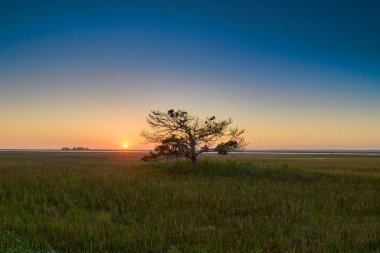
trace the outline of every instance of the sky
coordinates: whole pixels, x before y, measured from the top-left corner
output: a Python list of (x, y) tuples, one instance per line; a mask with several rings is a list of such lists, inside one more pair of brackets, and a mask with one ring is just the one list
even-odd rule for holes
[(232, 118), (235, 124), (245, 129), (249, 148), (260, 149), (380, 149), (380, 9), (379, 1), (310, 1), (306, 0), (282, 1), (143, 1), (10, 1), (0, 0), (0, 149), (17, 148), (60, 148), (64, 146), (83, 146), (91, 148), (120, 149), (127, 143), (131, 149), (145, 149), (153, 146), (144, 144), (139, 132), (148, 127), (145, 119), (150, 110), (184, 109), (190, 113), (202, 117), (214, 115), (218, 118)]

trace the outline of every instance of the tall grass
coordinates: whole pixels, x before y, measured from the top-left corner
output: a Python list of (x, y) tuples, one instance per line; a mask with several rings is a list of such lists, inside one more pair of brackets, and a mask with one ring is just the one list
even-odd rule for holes
[[(348, 157), (344, 158), (326, 157), (314, 160), (303, 157), (281, 158), (274, 156), (230, 156), (228, 160), (207, 156), (199, 162), (196, 170), (191, 170), (191, 165), (185, 162), (141, 163), (138, 154), (108, 154), (0, 153), (0, 252), (44, 252), (53, 250), (59, 252), (380, 252), (380, 179), (377, 175), (380, 170), (380, 159)], [(352, 166), (354, 159), (362, 159), (362, 163)], [(347, 167), (346, 173), (340, 173)]]

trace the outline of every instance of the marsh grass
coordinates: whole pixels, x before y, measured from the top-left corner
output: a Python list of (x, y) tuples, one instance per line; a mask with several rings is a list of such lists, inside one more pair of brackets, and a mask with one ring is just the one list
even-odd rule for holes
[(189, 163), (181, 162), (141, 163), (139, 154), (118, 153), (114, 154), (62, 153), (0, 153), (0, 252), (44, 252), (53, 250), (59, 252), (380, 252), (380, 158), (352, 157), (314, 157), (294, 156), (290, 157), (274, 156), (238, 155), (221, 158), (211, 155), (204, 156), (199, 162), (196, 170), (192, 170)]

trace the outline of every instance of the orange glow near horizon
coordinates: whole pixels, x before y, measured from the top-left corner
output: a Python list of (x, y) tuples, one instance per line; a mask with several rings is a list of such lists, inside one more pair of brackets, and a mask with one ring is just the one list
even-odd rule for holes
[[(51, 102), (31, 96), (26, 99), (16, 98), (1, 101), (5, 105), (0, 107), (0, 113), (2, 120), (0, 127), (0, 149), (59, 149), (63, 147), (83, 146), (92, 149), (125, 149), (128, 144), (128, 150), (149, 149), (153, 148), (154, 144), (145, 144), (140, 134), (142, 130), (149, 130), (145, 117), (152, 108), (159, 108), (163, 111), (172, 108), (182, 108), (194, 115), (198, 115), (202, 118), (213, 115), (220, 119), (232, 118), (235, 124), (246, 130), (246, 139), (249, 144), (248, 148), (257, 149), (271, 148), (318, 149), (324, 148), (331, 149), (337, 148), (352, 149), (380, 149), (380, 119), (375, 116), (375, 109), (358, 108), (327, 108), (323, 106), (314, 106), (302, 103), (289, 105), (272, 101), (265, 101), (255, 100), (255, 104), (251, 106), (240, 105), (237, 98), (233, 107), (222, 107), (205, 111), (203, 103), (195, 104), (188, 102), (181, 96), (171, 102), (172, 106), (168, 107), (154, 99), (138, 101), (132, 96), (125, 104), (119, 104), (128, 93), (121, 93), (112, 95), (114, 99), (104, 104), (97, 102), (101, 97), (97, 100), (91, 97), (76, 100), (74, 94), (70, 101), (58, 96), (54, 107), (45, 106)], [(206, 98), (197, 96), (198, 101), (206, 101)], [(210, 98), (217, 104), (218, 97)], [(53, 95), (47, 99), (53, 99)], [(87, 106), (81, 106), (84, 102)]]
[[(118, 112), (119, 115), (111, 115), (104, 113), (95, 115), (91, 112), (83, 110), (82, 114), (88, 113), (86, 118), (75, 110), (70, 110), (66, 113), (56, 114), (42, 113), (31, 118), (26, 111), (22, 111), (16, 117), (12, 114), (5, 114), (5, 124), (0, 125), (0, 149), (16, 148), (47, 148), (58, 149), (65, 147), (83, 146), (93, 149), (125, 149), (132, 150), (153, 148), (154, 144), (146, 145), (140, 134), (141, 130), (148, 129), (145, 119), (146, 110), (136, 116), (132, 115), (126, 119), (120, 120), (120, 115), (127, 115), (126, 111)], [(243, 113), (231, 114), (237, 125), (247, 130), (246, 138), (250, 148), (284, 148), (305, 149), (336, 148), (361, 149), (377, 149), (380, 141), (378, 131), (379, 119), (364, 119), (360, 122), (349, 119), (337, 121), (331, 118), (317, 118), (312, 120), (303, 116), (293, 117), (291, 121), (268, 112), (255, 113), (256, 117), (248, 119)], [(225, 118), (229, 116), (221, 115), (220, 118)], [(68, 122), (76, 122), (74, 126)], [(129, 136), (128, 139), (122, 136)], [(25, 124), (29, 128), (24, 128)]]

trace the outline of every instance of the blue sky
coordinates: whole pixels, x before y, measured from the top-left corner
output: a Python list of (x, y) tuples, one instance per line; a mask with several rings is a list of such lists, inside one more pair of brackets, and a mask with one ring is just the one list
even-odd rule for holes
[[(297, 1), (37, 1), (7, 1), (0, 4), (0, 97), (3, 104), (1, 112), (8, 122), (20, 122), (24, 124), (47, 124), (58, 119), (48, 116), (63, 110), (65, 124), (77, 120), (75, 114), (88, 115), (82, 104), (97, 106), (100, 100), (106, 116), (118, 110), (115, 116), (131, 122), (143, 122), (149, 109), (179, 107), (201, 115), (231, 116), (249, 130), (252, 147), (326, 147), (371, 148), (380, 146), (380, 131), (372, 126), (380, 122), (376, 118), (380, 109), (380, 16), (380, 4), (375, 1)], [(18, 147), (25, 142), (28, 147), (64, 145), (64, 140), (52, 137), (40, 142), (37, 132), (14, 132), (4, 128), (9, 140), (0, 145)], [(73, 139), (70, 143), (77, 144), (113, 147), (113, 142), (92, 143), (90, 137), (83, 139)], [(33, 123), (19, 115), (35, 113), (42, 119)], [(137, 130), (119, 134), (137, 136), (141, 123), (135, 123), (128, 126)], [(64, 104), (66, 109), (50, 108), (54, 103)], [(137, 117), (129, 108), (140, 107)], [(64, 129), (54, 128), (56, 133), (64, 136)], [(327, 121), (325, 129), (320, 130), (320, 121)], [(120, 109), (121, 104), (114, 102), (124, 100), (125, 110)], [(281, 125), (273, 130), (265, 124)], [(348, 125), (348, 129), (340, 133), (336, 130)], [(97, 122), (94, 115), (87, 120)], [(274, 136), (284, 140), (276, 143)], [(78, 128), (78, 136), (85, 130)], [(316, 135), (323, 139), (316, 143)], [(11, 139), (18, 139), (16, 146)], [(354, 137), (350, 142), (342, 141)], [(317, 125), (312, 119), (319, 119)], [(138, 137), (131, 137), (137, 143)]]

